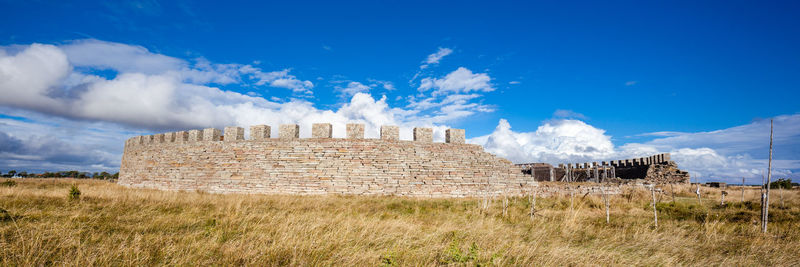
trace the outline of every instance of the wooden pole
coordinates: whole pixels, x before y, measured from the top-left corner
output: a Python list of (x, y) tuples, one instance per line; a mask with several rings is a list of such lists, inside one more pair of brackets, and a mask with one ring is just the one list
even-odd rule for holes
[(741, 186), (741, 202), (744, 202), (744, 185), (745, 179), (743, 176)]
[(766, 194), (765, 193), (765, 177), (763, 171), (762, 172), (762, 178), (760, 188), (760, 216), (761, 226), (763, 229), (764, 225), (765, 207)]
[(508, 196), (506, 195), (504, 195), (503, 203), (503, 207), (502, 212), (503, 217), (505, 217), (507, 216), (508, 200)]
[(606, 219), (608, 225), (610, 222), (610, 205), (609, 201), (608, 196), (604, 187), (602, 186), (601, 185), (601, 189), (603, 196), (603, 198), (606, 210)]
[(702, 205), (701, 199), (700, 186), (699, 182), (697, 183), (696, 192), (695, 191), (697, 198), (698, 202), (698, 206), (699, 205), (703, 206)]
[(773, 136), (773, 121), (771, 118), (770, 123), (770, 136), (769, 155), (768, 168), (767, 181), (766, 196), (765, 205), (764, 220), (762, 232), (765, 233), (767, 232), (769, 208), (770, 189), (771, 179), (771, 166), (772, 158)]
[(651, 185), (651, 189), (652, 201), (652, 205), (654, 213), (654, 222), (656, 229), (658, 226), (658, 221), (656, 203), (655, 192), (654, 187), (655, 189), (655, 185)]
[(535, 213), (535, 209), (536, 199), (538, 191), (534, 191), (533, 195), (532, 196), (530, 201), (531, 203), (530, 211), (530, 215), (531, 221), (534, 217)]
[(573, 210), (574, 206), (574, 188), (570, 187), (569, 186), (570, 202), (570, 210)]
[(675, 197), (673, 183), (670, 183), (671, 194), (672, 200), (673, 205), (675, 202)]

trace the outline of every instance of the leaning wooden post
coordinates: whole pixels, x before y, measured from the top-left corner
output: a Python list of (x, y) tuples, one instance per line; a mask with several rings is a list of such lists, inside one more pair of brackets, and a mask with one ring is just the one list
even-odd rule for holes
[(767, 232), (768, 219), (769, 207), (769, 202), (771, 182), (771, 164), (772, 158), (773, 136), (773, 121), (771, 118), (770, 123), (770, 135), (769, 158), (768, 165), (767, 184), (766, 193), (765, 208), (763, 226), (762, 232), (765, 233)]

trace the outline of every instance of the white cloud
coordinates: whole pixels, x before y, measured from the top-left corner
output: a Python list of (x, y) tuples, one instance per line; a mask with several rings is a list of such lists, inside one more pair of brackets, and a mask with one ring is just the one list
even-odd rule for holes
[(533, 132), (515, 132), (511, 130), (511, 126), (505, 119), (501, 119), (495, 131), (489, 135), (470, 139), (469, 142), (483, 145), (487, 151), (497, 154), (517, 163), (530, 162), (549, 162), (553, 163), (564, 162), (581, 162), (591, 159), (608, 157), (615, 153), (614, 147), (611, 141), (611, 137), (606, 135), (604, 130), (598, 129), (578, 120), (558, 120), (547, 122), (539, 127)]
[(639, 82), (637, 81), (629, 81), (625, 82), (625, 85), (628, 86), (632, 86), (637, 84)]
[(509, 84), (516, 85), (516, 84), (520, 84), (522, 82), (518, 81), (510, 81)]
[(560, 118), (573, 118), (577, 119), (586, 120), (587, 118), (586, 116), (580, 113), (569, 110), (558, 109), (553, 113), (553, 117)]
[(346, 97), (350, 97), (356, 94), (357, 93), (361, 93), (368, 92), (372, 88), (359, 82), (351, 81), (350, 80), (345, 87), (340, 86), (336, 86), (335, 89), (340, 92), (342, 96)]
[(396, 90), (396, 89), (393, 83), (389, 81), (378, 80), (374, 79), (369, 79), (367, 80), (371, 83), (370, 86), (371, 87), (375, 88), (373, 87), (381, 86), (384, 90), (391, 91)]
[(152, 53), (147, 49), (141, 46), (132, 45), (89, 39), (78, 40), (59, 47), (68, 57), (70, 64), (79, 67), (91, 67), (99, 69), (111, 69), (123, 72), (135, 72), (149, 74), (157, 74), (175, 70), (183, 69), (188, 67), (188, 63), (179, 59), (159, 54)]
[[(50, 45), (34, 44), (24, 47), (13, 56), (0, 47), (0, 93), (7, 96), (0, 99), (0, 105), (21, 108), (71, 118), (107, 121), (154, 129), (206, 126), (220, 126), (234, 121), (237, 114), (219, 111), (237, 105), (251, 105), (261, 108), (274, 108), (277, 104), (260, 97), (254, 97), (203, 85), (205, 83), (239, 81), (244, 74), (255, 80), (254, 84), (288, 88), (303, 95), (310, 95), (311, 81), (302, 81), (289, 74), (289, 69), (267, 73), (249, 65), (227, 64), (213, 64), (199, 59), (196, 68), (188, 68), (186, 62), (165, 56), (153, 54), (141, 47), (92, 40), (76, 41), (63, 48)], [(109, 79), (80, 72), (82, 68), (115, 70), (119, 73)], [(70, 63), (77, 64), (75, 70)]]
[(487, 92), (495, 90), (491, 83), (491, 79), (487, 73), (474, 73), (468, 69), (460, 66), (459, 68), (440, 79), (436, 78), (423, 78), (418, 89), (421, 92), (433, 90), (433, 96), (453, 93), (467, 93), (472, 91)]
[(446, 56), (452, 54), (453, 50), (449, 48), (442, 48), (440, 47), (435, 53), (428, 55), (428, 56), (423, 62), (424, 64), (420, 66), (420, 69), (426, 69), (429, 65), (434, 64), (438, 64), (442, 58)]
[(102, 41), (91, 39), (74, 41), (70, 43), (59, 47), (67, 57), (72, 66), (111, 70), (121, 73), (139, 73), (151, 75), (168, 74), (179, 77), (181, 81), (200, 84), (209, 83), (227, 84), (242, 82), (243, 78), (252, 79), (256, 86), (268, 85), (274, 87), (290, 89), (294, 92), (309, 95), (313, 86), (313, 82), (300, 80), (289, 74), (290, 69), (268, 72), (264, 72), (259, 68), (244, 64), (215, 64), (199, 57), (193, 65), (184, 60), (152, 52), (141, 46)]
[(291, 89), (293, 92), (308, 95), (314, 94), (311, 90), (314, 86), (312, 82), (307, 80), (303, 81), (298, 79), (294, 76), (289, 74), (290, 69), (285, 69), (280, 71), (266, 72), (262, 72), (260, 69), (249, 66), (244, 66), (240, 69), (242, 73), (251, 74), (256, 81), (254, 85), (261, 85), (268, 84), (273, 87), (277, 87)]
[(60, 102), (47, 96), (57, 92), (53, 88), (59, 85), (70, 73), (72, 69), (68, 62), (66, 55), (57, 47), (50, 45), (33, 44), (15, 55), (8, 55), (4, 52), (0, 54), (0, 91), (3, 95), (0, 99), (0, 104), (47, 111), (57, 109)]

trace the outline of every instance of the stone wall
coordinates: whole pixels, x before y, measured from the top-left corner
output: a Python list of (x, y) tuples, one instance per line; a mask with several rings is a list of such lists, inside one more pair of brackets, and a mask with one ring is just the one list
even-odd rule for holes
[(119, 184), (133, 187), (169, 190), (195, 190), (218, 193), (319, 194), (349, 194), (433, 197), (475, 197), (490, 194), (522, 195), (537, 185), (530, 176), (523, 175), (520, 168), (515, 166), (509, 161), (485, 152), (481, 146), (463, 143), (464, 130), (451, 129), (447, 131), (449, 143), (433, 143), (430, 128), (415, 128), (415, 141), (398, 140), (398, 129), (395, 125), (381, 127), (381, 139), (363, 139), (363, 125), (348, 125), (348, 138), (330, 138), (330, 124), (315, 124), (312, 130), (314, 138), (300, 139), (297, 125), (280, 125), (278, 138), (269, 138), (269, 125), (251, 126), (251, 138), (245, 140), (242, 127), (228, 127), (221, 139), (218, 129), (171, 133), (161, 136), (187, 136), (184, 142), (174, 138), (158, 139), (153, 136), (137, 136), (126, 141), (120, 172)]

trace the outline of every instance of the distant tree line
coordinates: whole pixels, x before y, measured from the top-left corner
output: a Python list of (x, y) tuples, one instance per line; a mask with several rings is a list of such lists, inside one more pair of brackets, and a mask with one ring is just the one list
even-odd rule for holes
[(113, 174), (106, 172), (93, 172), (67, 171), (50, 172), (36, 173), (29, 173), (24, 171), (18, 172), (15, 170), (11, 170), (5, 173), (0, 172), (1, 176), (7, 178), (17, 177), (22, 178), (65, 178), (88, 179), (96, 179), (107, 180), (118, 179), (119, 175), (118, 172)]
[(784, 189), (792, 189), (794, 185), (795, 187), (798, 183), (792, 183), (792, 180), (787, 178), (788, 179), (779, 179), (771, 183), (770, 184), (770, 188), (773, 189), (783, 188)]

